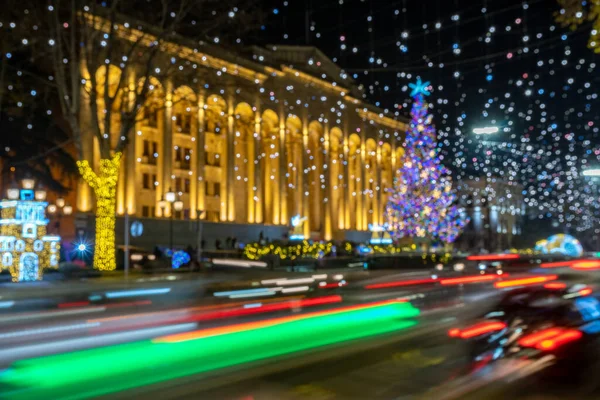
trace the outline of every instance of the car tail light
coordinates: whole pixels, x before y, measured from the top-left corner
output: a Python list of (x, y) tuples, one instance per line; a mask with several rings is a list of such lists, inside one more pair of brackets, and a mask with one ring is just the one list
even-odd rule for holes
[(525, 278), (506, 280), (500, 281), (495, 283), (494, 287), (499, 289), (520, 286), (524, 286), (540, 284), (546, 282), (558, 279), (558, 275), (546, 275), (542, 276), (537, 276)]
[(448, 333), (450, 337), (459, 337), (463, 339), (468, 339), (504, 329), (507, 325), (505, 323), (498, 321), (487, 321), (480, 323), (476, 324), (461, 330), (462, 329), (454, 328), (449, 330)]
[(590, 288), (585, 288), (578, 291), (581, 296), (586, 296), (591, 294), (592, 293), (592, 289)]
[(566, 343), (572, 342), (572, 341), (580, 339), (582, 337), (582, 333), (577, 330), (572, 329), (564, 332), (555, 337), (541, 341), (535, 346), (541, 350), (553, 350), (561, 346)]
[(526, 347), (531, 347), (546, 351), (554, 350), (567, 343), (580, 339), (582, 336), (582, 332), (576, 329), (554, 328), (550, 328), (525, 336), (518, 341), (519, 345)]
[(564, 289), (568, 286), (564, 283), (560, 282), (554, 282), (550, 283), (544, 284), (544, 288), (548, 289), (557, 290)]
[(600, 260), (579, 260), (581, 261), (576, 261), (571, 264), (571, 268), (579, 270), (589, 270), (600, 269)]

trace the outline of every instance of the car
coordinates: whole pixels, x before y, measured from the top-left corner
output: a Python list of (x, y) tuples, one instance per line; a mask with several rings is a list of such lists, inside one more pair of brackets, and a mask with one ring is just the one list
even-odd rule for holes
[(498, 303), (479, 318), (466, 326), (451, 328), (448, 333), (451, 338), (463, 342), (472, 366), (486, 365), (501, 360), (526, 361), (535, 366), (528, 368), (546, 376), (558, 376), (581, 377), (599, 370), (600, 360), (600, 302), (593, 294), (592, 288), (584, 284), (569, 284), (558, 281), (551, 281), (537, 286), (522, 287), (508, 291)]

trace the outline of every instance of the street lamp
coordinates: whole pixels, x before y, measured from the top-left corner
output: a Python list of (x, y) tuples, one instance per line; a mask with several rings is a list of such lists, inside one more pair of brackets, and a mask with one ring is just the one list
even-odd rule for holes
[(35, 199), (38, 201), (43, 201), (45, 200), (47, 195), (46, 191), (40, 188), (40, 189), (35, 190)]
[(582, 174), (583, 176), (592, 177), (600, 177), (600, 168), (596, 168), (592, 169), (588, 169), (583, 171)]
[(196, 209), (197, 225), (197, 252), (196, 257), (198, 264), (198, 266), (200, 266), (202, 250), (202, 227), (201, 220), (203, 213), (204, 215), (204, 210), (198, 209), (197, 211)]
[(166, 202), (171, 203), (170, 222), (169, 232), (170, 244), (169, 248), (173, 251), (173, 214), (173, 210), (179, 208), (179, 212), (183, 207), (183, 203), (180, 201), (176, 201), (176, 194), (169, 188), (168, 192), (165, 195)]
[(19, 197), (20, 190), (17, 188), (12, 187), (7, 190), (7, 196), (9, 200), (17, 200)]
[(500, 128), (496, 127), (483, 127), (481, 128), (474, 128), (472, 132), (478, 135), (485, 134), (493, 134), (498, 132)]
[[(73, 211), (73, 207), (65, 202), (64, 198), (58, 198), (54, 204), (48, 204), (47, 209), (49, 215), (58, 217), (55, 223), (56, 233), (59, 233), (60, 229), (60, 224), (62, 216), (68, 216), (72, 215)], [(38, 191), (36, 191), (36, 198), (38, 195)], [(44, 193), (44, 198), (46, 197)]]
[(29, 178), (25, 178), (21, 180), (21, 184), (23, 189), (27, 189), (29, 190), (34, 189), (35, 183), (34, 179)]

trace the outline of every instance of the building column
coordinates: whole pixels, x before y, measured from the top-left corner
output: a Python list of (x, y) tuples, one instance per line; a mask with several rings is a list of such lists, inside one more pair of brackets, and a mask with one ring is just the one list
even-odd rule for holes
[(201, 218), (206, 218), (205, 191), (204, 173), (205, 153), (205, 137), (204, 133), (205, 125), (205, 109), (206, 93), (201, 83), (197, 95), (197, 130), (194, 134), (195, 142), (195, 155), (192, 162), (192, 173), (194, 178), (190, 183), (190, 202), (191, 208), (190, 215), (192, 219), (198, 219), (197, 210), (203, 210), (204, 212)]
[[(159, 199), (167, 193), (171, 187), (173, 191), (172, 184), (173, 145), (172, 120), (173, 92), (172, 82), (168, 79), (165, 83), (165, 94), (166, 92), (165, 102), (163, 124), (163, 130), (161, 152), (158, 156), (162, 156), (161, 162), (162, 168), (160, 187), (157, 191), (157, 195)], [(171, 216), (170, 204), (168, 204), (165, 210), (165, 214), (163, 217)], [(161, 212), (159, 208), (157, 203), (157, 212)]]
[(299, 210), (300, 217), (306, 217), (304, 224), (304, 234), (305, 238), (310, 238), (310, 234), (311, 230), (310, 221), (309, 199), (308, 194), (309, 192), (307, 183), (308, 181), (308, 174), (306, 168), (308, 165), (308, 111), (304, 107), (302, 115), (302, 153), (299, 177), (299, 184), (297, 189), (300, 195)]
[(279, 134), (276, 140), (279, 142), (279, 161), (278, 165), (279, 179), (279, 191), (280, 213), (277, 223), (284, 225), (289, 225), (291, 216), (294, 210), (288, 210), (288, 196), (293, 195), (289, 193), (287, 181), (288, 165), (286, 143), (286, 118), (283, 104), (280, 104), (279, 113)]
[(332, 211), (333, 188), (331, 183), (330, 174), (331, 159), (330, 148), (330, 143), (329, 128), (330, 130), (329, 118), (325, 119), (324, 132), (324, 140), (323, 147), (324, 145), (323, 164), (323, 173), (325, 181), (324, 206), (324, 213), (321, 213), (321, 225), (323, 228), (323, 236), (325, 240), (331, 240), (333, 236)]
[(351, 229), (350, 200), (351, 193), (349, 187), (349, 164), (350, 160), (349, 153), (349, 128), (347, 118), (344, 122), (343, 133), (342, 149), (343, 155), (342, 169), (343, 179), (342, 189), (343, 204), (344, 202), (343, 213), (344, 229), (348, 230)]
[[(83, 160), (87, 160), (92, 166), (94, 158), (94, 139), (93, 130), (91, 126), (91, 108), (89, 95), (87, 93), (83, 85), (81, 88), (81, 96), (80, 100), (81, 104), (78, 117), (81, 131), (80, 156)], [(92, 190), (83, 178), (79, 177), (77, 187), (77, 211), (82, 212), (91, 212), (93, 208)], [(82, 76), (90, 76), (86, 68), (84, 63), (82, 62), (80, 67)]]
[(382, 166), (382, 162), (381, 147), (382, 143), (378, 140), (377, 145), (376, 163), (377, 163), (376, 169), (375, 184), (375, 197), (374, 212), (376, 213), (373, 220), (379, 225), (383, 225), (383, 211), (382, 207), (384, 206), (382, 200), (382, 176), (381, 172)]
[[(95, 139), (91, 125), (91, 109), (89, 104), (90, 100), (88, 94), (82, 94), (81, 99), (81, 105), (79, 117), (81, 130), (81, 157), (92, 165), (94, 160), (94, 143)], [(88, 184), (80, 177), (78, 178), (77, 193), (77, 211), (82, 212), (91, 212), (93, 208), (93, 201), (92, 190)]]
[(254, 106), (254, 114), (253, 133), (251, 137), (247, 137), (247, 156), (248, 160), (247, 165), (247, 176), (248, 180), (247, 185), (247, 201), (248, 223), (258, 223), (257, 214), (257, 206), (258, 202), (256, 200), (258, 193), (256, 189), (256, 175), (260, 168), (254, 161), (257, 160), (258, 139), (261, 133), (260, 114), (260, 103), (256, 98)]
[[(137, 171), (138, 164), (136, 160), (137, 149), (139, 148), (140, 137), (137, 133), (137, 124), (136, 122), (132, 128), (133, 132), (130, 135), (130, 142), (128, 145), (125, 159), (126, 171), (125, 204), (125, 212), (130, 215), (135, 215), (136, 213), (137, 198), (138, 170)], [(130, 70), (128, 76), (129, 94), (128, 98), (130, 110), (132, 110), (135, 106), (135, 91), (137, 87), (135, 71)]]
[(226, 147), (225, 173), (226, 177), (225, 182), (225, 193), (223, 197), (224, 199), (225, 220), (231, 222), (235, 221), (235, 199), (234, 194), (235, 164), (235, 160), (234, 137), (235, 139), (234, 123), (235, 97), (233, 88), (229, 85), (226, 92), (227, 116), (227, 124)]
[(255, 117), (254, 155), (254, 159), (252, 161), (255, 166), (254, 170), (255, 182), (253, 189), (255, 198), (253, 199), (253, 203), (255, 211), (255, 223), (265, 223), (265, 214), (264, 210), (265, 204), (264, 179), (264, 163), (261, 154), (263, 145), (262, 122), (262, 115), (260, 112), (260, 99), (258, 94), (255, 99), (256, 110)]
[(367, 226), (368, 216), (367, 201), (365, 192), (367, 186), (365, 169), (366, 161), (366, 124), (363, 120), (361, 127), (360, 164), (360, 182), (357, 186), (359, 187), (359, 193), (357, 193), (358, 199), (357, 203), (358, 215), (361, 215), (360, 224), (357, 223), (357, 230), (366, 230)]

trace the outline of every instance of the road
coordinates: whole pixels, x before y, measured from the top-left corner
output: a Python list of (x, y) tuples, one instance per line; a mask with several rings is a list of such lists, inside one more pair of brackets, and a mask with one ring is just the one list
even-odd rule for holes
[[(14, 399), (47, 398), (95, 398), (127, 399), (148, 396), (164, 399), (216, 398), (223, 399), (406, 399), (441, 398), (439, 393), (455, 398), (505, 398), (536, 398), (541, 392), (538, 385), (523, 391), (520, 382), (491, 381), (482, 386), (472, 384), (483, 380), (466, 374), (467, 360), (464, 349), (446, 336), (448, 328), (482, 313), (501, 294), (491, 284), (501, 277), (468, 274), (432, 279), (427, 272), (388, 273), (352, 279), (335, 274), (293, 275), (232, 281), (227, 279), (230, 290), (218, 279), (219, 287), (207, 290), (207, 282), (187, 282), (178, 285), (168, 280), (157, 280), (136, 290), (129, 287), (82, 287), (69, 293), (80, 299), (38, 309), (31, 308), (14, 310), (10, 307), (0, 310), (0, 369), (0, 398)], [(567, 391), (560, 398), (586, 398), (587, 393)], [(455, 397), (449, 396), (461, 387), (471, 388)], [(575, 278), (595, 282), (595, 274)], [(22, 293), (15, 302), (30, 300)]]

